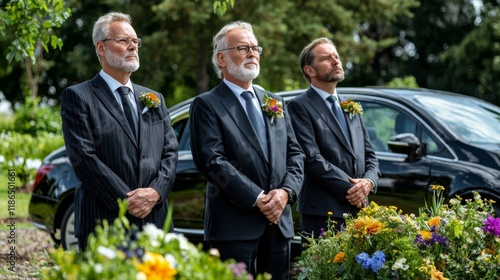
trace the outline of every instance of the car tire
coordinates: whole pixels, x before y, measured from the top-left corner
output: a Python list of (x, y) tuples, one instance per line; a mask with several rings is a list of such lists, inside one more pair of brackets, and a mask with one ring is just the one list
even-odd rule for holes
[(74, 249), (72, 248), (78, 249), (78, 241), (75, 235), (75, 230), (74, 232), (75, 225), (74, 204), (72, 203), (67, 209), (63, 217), (61, 225), (61, 244), (64, 250)]

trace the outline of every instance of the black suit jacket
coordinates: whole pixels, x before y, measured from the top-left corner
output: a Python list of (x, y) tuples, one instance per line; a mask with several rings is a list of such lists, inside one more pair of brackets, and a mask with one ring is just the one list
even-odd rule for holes
[[(70, 160), (81, 183), (75, 194), (75, 226), (76, 236), (85, 237), (94, 230), (97, 220), (108, 220), (112, 222), (117, 216), (118, 212), (117, 198), (127, 198), (126, 193), (136, 188), (151, 187), (157, 190), (161, 197), (161, 201), (145, 219), (139, 219), (128, 215), (131, 222), (141, 226), (146, 223), (154, 223), (157, 227), (162, 227), (167, 215), (167, 197), (175, 180), (178, 144), (164, 100), (162, 95), (142, 86), (133, 84), (139, 115), (139, 138), (135, 139), (122, 110), (103, 78), (98, 74), (91, 80), (69, 87), (63, 91), (61, 112), (65, 144)], [(151, 108), (143, 114), (144, 104), (137, 99), (141, 92), (153, 92), (161, 101), (159, 108)]]
[(378, 161), (372, 148), (367, 131), (360, 115), (354, 115), (351, 120), (348, 113), (344, 113), (348, 126), (351, 138), (350, 145), (343, 133), (330, 108), (315, 90), (311, 88), (309, 90), (290, 101), (288, 107), (290, 115), (296, 136), (306, 156), (304, 185), (299, 197), (298, 208), (299, 213), (321, 216), (327, 216), (329, 211), (333, 213), (332, 217), (342, 217), (343, 213), (356, 213), (360, 210), (349, 203), (346, 198), (348, 190), (352, 185), (347, 178), (369, 178), (375, 183), (374, 190), (376, 190), (379, 174)]
[[(304, 156), (295, 138), (288, 114), (271, 124), (268, 116), (264, 112), (268, 140), (269, 160), (267, 160), (245, 111), (238, 99), (223, 81), (219, 86), (195, 98), (192, 104), (190, 118), (191, 146), (195, 165), (207, 179), (207, 190), (205, 204), (205, 239), (213, 241), (230, 240), (252, 240), (261, 237), (269, 222), (254, 204), (258, 196), (263, 190), (267, 192), (272, 189), (289, 187), (298, 195), (303, 181), (303, 164)], [(291, 206), (287, 205), (279, 221), (279, 226), (285, 237), (292, 238), (294, 234)], [(258, 99), (262, 102), (265, 92), (254, 86)], [(267, 92), (273, 98), (278, 99), (282, 98)]]

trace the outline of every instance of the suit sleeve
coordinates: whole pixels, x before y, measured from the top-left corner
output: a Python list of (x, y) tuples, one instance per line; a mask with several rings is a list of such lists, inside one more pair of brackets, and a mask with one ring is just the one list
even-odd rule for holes
[[(223, 143), (223, 133), (221, 125), (218, 122), (218, 117), (208, 100), (200, 96), (195, 98), (191, 106), (190, 115), (190, 124), (191, 148), (194, 162), (198, 170), (204, 175), (214, 188), (219, 188), (213, 191), (218, 193), (222, 192), (234, 203), (248, 209), (253, 208), (257, 197), (263, 190), (236, 168), (235, 163), (230, 163), (225, 154), (224, 145), (229, 143)], [(230, 143), (238, 145), (240, 143)]]
[(333, 195), (344, 200), (348, 190), (352, 185), (349, 181), (349, 176), (342, 170), (330, 162), (323, 156), (315, 138), (323, 136), (317, 135), (312, 124), (315, 120), (312, 120), (309, 113), (300, 102), (293, 100), (288, 103), (288, 108), (292, 122), (293, 128), (297, 139), (306, 157), (304, 166), (305, 166), (306, 179), (313, 180), (315, 185), (318, 185), (324, 188)]
[(364, 135), (365, 157), (365, 172), (362, 178), (367, 178), (371, 180), (374, 185), (372, 191), (374, 193), (376, 193), (378, 185), (378, 181), (380, 176), (380, 172), (378, 160), (373, 149), (373, 147), (370, 141), (368, 132), (364, 124), (362, 119), (361, 119), (363, 130)]
[(91, 124), (92, 112), (96, 110), (90, 102), (83, 97), (89, 92), (82, 93), (78, 92), (71, 88), (67, 88), (62, 92), (61, 99), (61, 111), (63, 134), (68, 155), (75, 171), (78, 177), (82, 182), (82, 186), (88, 191), (95, 194), (96, 197), (102, 200), (105, 205), (111, 210), (118, 210), (117, 198), (127, 198), (126, 194), (130, 189), (112, 170), (97, 157), (96, 152), (95, 141)]
[[(161, 201), (166, 202), (167, 197), (173, 187), (176, 176), (176, 169), (178, 157), (178, 141), (172, 126), (170, 116), (166, 107), (163, 105), (163, 120), (164, 124), (163, 126), (164, 130), (163, 147), (160, 166), (157, 177), (150, 183), (150, 187), (154, 188), (161, 196)], [(164, 104), (163, 98), (160, 94), (161, 104)]]
[[(282, 187), (287, 187), (293, 189), (295, 196), (295, 200), (299, 195), (300, 191), (303, 184), (304, 176), (304, 160), (305, 156), (299, 144), (295, 135), (293, 127), (290, 119), (290, 115), (285, 113), (284, 116), (287, 132), (287, 141), (286, 164), (286, 173), (282, 183)], [(285, 102), (281, 102), (283, 103), (285, 112), (289, 109), (286, 107)]]

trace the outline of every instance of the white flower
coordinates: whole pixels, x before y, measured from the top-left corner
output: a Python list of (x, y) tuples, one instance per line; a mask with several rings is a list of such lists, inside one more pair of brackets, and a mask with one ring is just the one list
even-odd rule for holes
[(99, 246), (97, 249), (98, 252), (102, 255), (109, 259), (114, 259), (116, 256), (116, 252), (109, 248), (103, 246)]
[(406, 262), (406, 258), (403, 257), (396, 260), (392, 267), (392, 270), (400, 270), (398, 269), (407, 270), (409, 267), (409, 265), (405, 265), (404, 263)]
[(171, 233), (167, 233), (164, 240), (167, 244), (168, 243), (172, 240), (178, 240), (180, 249), (185, 250), (185, 251), (190, 249), (189, 243), (187, 239), (181, 234)]
[(100, 264), (95, 264), (94, 269), (94, 271), (98, 274), (100, 274), (103, 270), (103, 266)]
[(146, 274), (142, 272), (138, 272), (136, 275), (136, 280), (147, 280), (147, 276)]
[(154, 224), (150, 223), (147, 223), (143, 228), (143, 232), (148, 236), (151, 241), (155, 241), (159, 240), (163, 238), (165, 234), (163, 230), (157, 228)]
[(171, 254), (166, 254), (164, 257), (169, 263), (172, 268), (176, 268), (178, 263), (177, 262), (177, 261), (173, 255)]

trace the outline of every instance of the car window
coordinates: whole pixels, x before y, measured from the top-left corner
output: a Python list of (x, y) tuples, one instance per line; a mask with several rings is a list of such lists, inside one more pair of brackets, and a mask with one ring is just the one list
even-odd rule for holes
[(375, 151), (382, 152), (389, 152), (387, 144), (388, 139), (396, 134), (407, 133), (414, 133), (426, 146), (426, 151), (427, 155), (431, 155), (443, 157), (452, 158), (451, 154), (437, 137), (408, 113), (397, 107), (390, 104), (368, 101), (360, 101), (363, 108), (363, 119), (371, 140), (372, 145)]
[(179, 151), (190, 151), (190, 139), (188, 118), (183, 118), (185, 119), (176, 120), (176, 122), (172, 125), (179, 143)]

